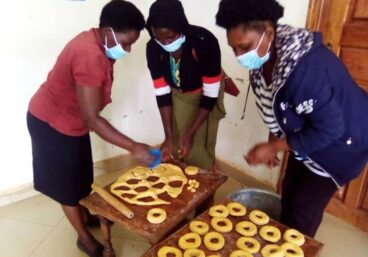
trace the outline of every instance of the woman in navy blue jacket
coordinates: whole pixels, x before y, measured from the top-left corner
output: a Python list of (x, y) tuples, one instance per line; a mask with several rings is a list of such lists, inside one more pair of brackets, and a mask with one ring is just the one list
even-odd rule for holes
[(282, 222), (312, 237), (314, 236), (321, 222), (324, 209), (337, 189), (359, 175), (368, 159), (368, 115), (364, 112), (368, 111), (368, 96), (353, 80), (346, 68), (336, 56), (323, 45), (321, 34), (276, 23), (283, 15), (283, 7), (275, 0), (222, 0), (216, 17), (218, 25), (226, 29), (228, 41), (241, 65), (249, 70), (251, 86), (256, 97), (256, 104), (263, 120), (274, 136), (274, 140), (254, 146), (244, 158), (250, 165), (265, 164), (271, 167), (278, 164), (277, 153), (281, 151), (291, 151), (282, 188)]

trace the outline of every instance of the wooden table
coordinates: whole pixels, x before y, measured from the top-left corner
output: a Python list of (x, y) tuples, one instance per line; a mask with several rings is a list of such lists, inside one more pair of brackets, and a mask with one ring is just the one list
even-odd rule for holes
[[(249, 220), (248, 215), (252, 209), (247, 208), (247, 215), (243, 217), (227, 217), (233, 222), (234, 228), (232, 232), (223, 234), (225, 239), (225, 244), (224, 248), (217, 252), (218, 255), (222, 257), (228, 257), (232, 251), (237, 250), (236, 243), (237, 239), (242, 236), (235, 231), (235, 225), (239, 222), (245, 220)], [(189, 223), (179, 230), (158, 244), (154, 246), (150, 249), (143, 255), (140, 257), (156, 257), (159, 249), (163, 246), (172, 246), (176, 247), (180, 249), (177, 242), (180, 237), (186, 233), (191, 232), (189, 228)], [(323, 247), (323, 244), (309, 237), (305, 236), (306, 240), (305, 243), (302, 247), (305, 257), (318, 257), (320, 254)], [(194, 220), (197, 220), (203, 221), (210, 225), (211, 216), (209, 216), (207, 210)], [(276, 221), (271, 219), (268, 225), (272, 225), (280, 229), (282, 234), (288, 227)], [(202, 237), (202, 245), (198, 248), (204, 251), (207, 256), (217, 253), (211, 251), (207, 250), (203, 243), (203, 235)], [(258, 233), (254, 238), (258, 240), (261, 244), (261, 248), (267, 244), (271, 244), (262, 239)], [(263, 257), (260, 251), (252, 255), (255, 257)], [(281, 244), (285, 242), (282, 238), (277, 244), (281, 245)], [(223, 204), (227, 205), (226, 204), (230, 202), (230, 200), (224, 200)], [(257, 225), (258, 231), (262, 227)], [(210, 231), (214, 231), (210, 226)]]
[[(195, 176), (186, 176), (190, 179), (196, 179), (200, 184), (199, 189), (194, 193), (189, 192), (185, 186), (180, 196), (175, 199), (171, 199), (171, 205), (151, 206), (138, 206), (129, 204), (121, 200), (123, 203), (133, 211), (135, 215), (133, 219), (127, 218), (111, 206), (97, 194), (93, 193), (79, 202), (91, 211), (99, 215), (101, 222), (101, 227), (104, 238), (104, 257), (114, 257), (115, 254), (111, 244), (111, 237), (110, 224), (109, 220), (123, 226), (123, 227), (140, 235), (147, 239), (153, 245), (157, 243), (170, 233), (177, 228), (180, 223), (184, 221), (187, 216), (194, 210), (213, 196), (217, 189), (227, 180), (227, 176), (214, 172), (202, 170)], [(167, 215), (167, 219), (163, 223), (156, 225), (149, 223), (146, 218), (148, 210), (155, 207), (166, 209)], [(110, 184), (104, 188), (109, 190)]]

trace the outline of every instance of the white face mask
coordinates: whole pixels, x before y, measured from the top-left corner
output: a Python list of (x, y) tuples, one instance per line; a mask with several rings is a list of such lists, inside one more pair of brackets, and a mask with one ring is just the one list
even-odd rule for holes
[(110, 48), (107, 47), (107, 38), (105, 35), (105, 46), (104, 44), (105, 50), (105, 54), (111, 59), (115, 60), (124, 58), (128, 53), (128, 52), (124, 50), (120, 44), (118, 42), (116, 38), (116, 36), (112, 28), (111, 29), (115, 43), (116, 45)]
[(186, 40), (186, 39), (185, 35), (181, 35), (180, 37), (171, 43), (166, 45), (163, 44), (156, 39), (155, 40), (165, 51), (170, 52), (174, 52), (178, 50), (183, 44)]
[(262, 65), (268, 61), (270, 57), (270, 53), (269, 50), (271, 45), (271, 41), (267, 49), (267, 53), (262, 57), (259, 56), (257, 51), (264, 37), (265, 33), (266, 32), (264, 32), (256, 49), (254, 49), (237, 57), (238, 61), (240, 65), (249, 70), (259, 69)]

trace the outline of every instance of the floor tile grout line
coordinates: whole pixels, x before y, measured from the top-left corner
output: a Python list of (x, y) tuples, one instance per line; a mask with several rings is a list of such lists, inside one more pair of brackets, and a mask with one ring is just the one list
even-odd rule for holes
[(59, 225), (66, 216), (64, 215), (62, 215), (62, 216), (55, 226), (56, 227)]
[(40, 241), (30, 254), (28, 257), (32, 257), (32, 255), (34, 255), (40, 247), (45, 241), (48, 237), (56, 228), (56, 226), (52, 226), (52, 228), (49, 232), (49, 233), (46, 234), (42, 240), (40, 240)]
[(54, 225), (44, 224), (32, 222), (20, 219), (17, 219), (9, 217), (0, 217), (0, 220), (9, 220), (19, 222), (25, 223), (33, 225), (43, 226), (50, 227), (54, 227)]
[(0, 219), (7, 219), (9, 220), (23, 222), (28, 224), (37, 225), (51, 227), (57, 226), (56, 225), (56, 224), (54, 225), (42, 223), (40, 223), (29, 221), (22, 219), (7, 217), (1, 218), (0, 216)]

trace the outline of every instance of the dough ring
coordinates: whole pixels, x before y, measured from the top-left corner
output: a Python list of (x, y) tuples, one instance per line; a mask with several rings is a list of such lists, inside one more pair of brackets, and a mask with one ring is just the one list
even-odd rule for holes
[(209, 230), (209, 225), (207, 223), (200, 221), (192, 221), (189, 226), (191, 231), (194, 233), (197, 233), (198, 235), (202, 235), (206, 234)]
[(263, 257), (284, 257), (284, 253), (282, 248), (278, 245), (274, 244), (269, 244), (262, 248), (261, 252)]
[(273, 226), (266, 225), (261, 228), (259, 233), (263, 239), (269, 242), (275, 243), (279, 241), (281, 237), (281, 233), (279, 229)]
[(199, 168), (195, 166), (187, 166), (185, 169), (185, 174), (189, 176), (197, 175), (199, 171)]
[(188, 233), (180, 237), (178, 243), (179, 247), (185, 250), (190, 249), (195, 249), (199, 247), (201, 245), (202, 241), (201, 237), (198, 234), (194, 233)]
[(305, 242), (305, 238), (303, 234), (298, 231), (294, 229), (287, 229), (284, 234), (283, 237), (285, 241), (295, 244), (299, 246), (302, 246)]
[(260, 249), (260, 243), (255, 239), (251, 237), (241, 237), (237, 240), (236, 245), (240, 250), (248, 251), (246, 252), (253, 253), (257, 253)]
[(250, 253), (246, 251), (242, 250), (236, 250), (232, 252), (231, 253), (229, 257), (252, 257), (254, 256)]
[(229, 212), (226, 206), (222, 205), (215, 205), (210, 208), (208, 214), (212, 217), (221, 217), (226, 218), (229, 214)]
[(208, 232), (204, 237), (204, 244), (208, 250), (213, 251), (217, 251), (223, 248), (225, 244), (225, 240), (222, 234), (221, 234), (217, 232)]
[(249, 221), (242, 221), (237, 224), (235, 228), (236, 231), (243, 236), (253, 236), (257, 234), (257, 229), (256, 225)]
[(180, 250), (177, 248), (169, 246), (164, 246), (160, 248), (157, 255), (159, 256), (157, 257), (166, 257), (174, 255), (176, 257), (181, 257), (183, 256), (181, 250)]
[(204, 251), (203, 251), (199, 249), (187, 249), (184, 253), (184, 257), (205, 257), (205, 255)]
[(167, 214), (165, 210), (160, 208), (152, 208), (154, 209), (150, 209), (147, 214), (147, 220), (152, 224), (159, 224), (165, 221), (167, 217)]
[(268, 223), (269, 221), (269, 216), (265, 213), (259, 210), (253, 210), (249, 215), (249, 219), (254, 223), (257, 225), (264, 225)]
[(232, 202), (227, 205), (228, 211), (229, 209), (229, 214), (232, 216), (244, 216), (246, 213), (246, 208), (241, 204), (236, 202)]
[(298, 246), (294, 244), (287, 242), (282, 245), (281, 246), (284, 252), (284, 256), (287, 257), (304, 257), (304, 253), (300, 246)]
[(233, 228), (233, 224), (232, 224), (231, 220), (230, 220), (226, 218), (218, 217), (213, 217), (211, 221), (211, 225), (215, 231), (222, 233), (226, 233), (231, 232)]

